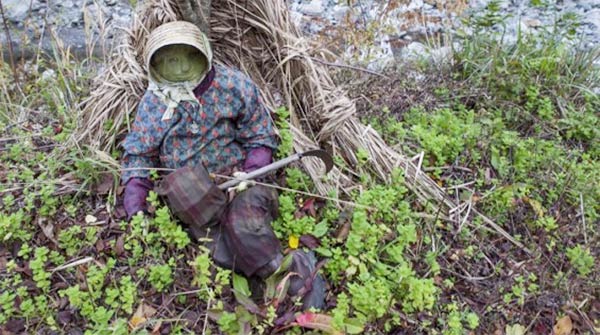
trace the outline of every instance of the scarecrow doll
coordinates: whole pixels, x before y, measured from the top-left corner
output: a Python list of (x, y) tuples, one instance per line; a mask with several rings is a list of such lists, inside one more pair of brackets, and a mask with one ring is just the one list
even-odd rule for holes
[[(271, 163), (273, 153), (277, 148), (277, 137), (270, 115), (262, 103), (258, 88), (249, 77), (238, 70), (214, 63), (210, 44), (205, 34), (194, 24), (182, 20), (161, 25), (150, 33), (145, 51), (145, 63), (149, 78), (149, 86), (139, 104), (134, 122), (122, 145), (124, 152), (122, 159), (124, 194), (124, 206), (129, 217), (146, 210), (146, 197), (154, 186), (149, 178), (152, 168), (166, 168), (176, 170), (162, 180), (162, 194), (170, 194), (178, 199), (177, 205), (169, 204), (174, 213), (187, 224), (190, 234), (197, 240), (206, 238), (216, 264), (253, 278), (267, 278), (281, 266), (283, 257), (279, 242), (272, 230), (271, 223), (277, 216), (278, 196), (275, 189), (257, 185), (237, 193), (231, 201), (222, 193), (214, 193), (209, 204), (194, 198), (206, 184), (211, 190), (214, 186), (209, 179), (209, 174), (231, 176), (252, 171)], [(325, 281), (315, 271), (315, 259), (313, 254), (295, 250), (289, 270), (295, 272), (290, 281), (289, 295), (303, 296), (303, 307), (324, 308)], [(204, 183), (196, 184), (197, 178), (203, 178)]]

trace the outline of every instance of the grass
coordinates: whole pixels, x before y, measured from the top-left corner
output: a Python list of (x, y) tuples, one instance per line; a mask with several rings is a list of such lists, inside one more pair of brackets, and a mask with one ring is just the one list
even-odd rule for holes
[[(513, 45), (502, 45), (491, 18), (495, 18), (493, 7), (468, 23), (479, 32), (455, 51), (453, 61), (441, 67), (424, 62), (415, 65), (427, 84), (404, 79), (407, 69), (389, 77), (357, 84), (364, 106), (363, 119), (409, 156), (423, 153), (423, 170), (455, 197), (467, 204), (465, 212), (477, 210), (489, 216), (532, 252), (514, 246), (478, 220), (448, 223), (404, 187), (402, 171), (394, 172), (391, 184), (384, 185), (366, 171), (360, 176), (361, 184), (348, 199), (357, 205), (340, 209), (336, 204), (290, 191), (280, 192), (280, 218), (272, 224), (285, 249), (312, 248), (325, 262), (322, 269), (329, 282), (327, 311), (301, 314), (295, 301), (276, 299), (285, 285), (285, 276), (275, 276), (267, 285), (267, 298), (249, 300), (246, 280), (214, 265), (207, 250), (189, 238), (156, 197), (150, 198), (155, 212), (147, 218), (139, 217), (125, 223), (112, 187), (119, 176), (70, 139), (79, 119), (78, 103), (86, 97), (92, 68), (60, 51), (19, 68), (21, 88), (12, 83), (12, 69), (3, 62), (0, 71), (4, 88), (0, 97), (0, 312), (0, 329), (16, 333), (84, 332), (94, 334), (237, 332), (252, 328), (256, 333), (284, 332), (298, 335), (310, 328), (326, 332), (444, 334), (525, 332), (549, 334), (556, 325), (570, 322), (573, 332), (593, 334), (600, 326), (598, 304), (600, 192), (599, 98), (591, 89), (598, 86), (598, 68), (590, 65), (598, 56), (597, 51), (577, 51), (564, 42), (559, 30), (537, 36), (523, 36)], [(289, 188), (306, 192), (315, 191), (311, 179), (298, 168), (290, 168), (281, 174)], [(281, 126), (286, 150), (291, 150), (289, 130)], [(370, 158), (366, 152), (357, 152), (358, 164), (366, 164)], [(290, 115), (282, 108), (278, 114), (279, 124)]]

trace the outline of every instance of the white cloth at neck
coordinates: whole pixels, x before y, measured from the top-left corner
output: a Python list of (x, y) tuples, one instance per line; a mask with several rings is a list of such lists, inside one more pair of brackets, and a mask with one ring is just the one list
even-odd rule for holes
[(172, 83), (174, 82), (157, 83), (151, 80), (148, 89), (158, 96), (161, 100), (167, 106), (166, 110), (161, 119), (163, 121), (171, 120), (175, 109), (181, 101), (196, 101), (197, 99), (193, 91), (197, 84), (197, 82), (190, 82)]

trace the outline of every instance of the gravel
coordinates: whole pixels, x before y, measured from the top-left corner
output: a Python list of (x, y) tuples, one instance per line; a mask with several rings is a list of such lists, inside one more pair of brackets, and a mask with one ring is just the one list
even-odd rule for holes
[[(449, 51), (448, 45), (432, 50), (427, 46), (431, 41), (462, 29), (458, 13), (481, 12), (491, 0), (470, 0), (468, 6), (463, 3), (469, 0), (413, 0), (409, 1), (395, 0), (287, 0), (294, 21), (308, 35), (326, 40), (336, 38), (342, 41), (337, 51), (346, 62), (367, 64), (368, 68), (379, 69), (399, 58), (414, 58), (426, 55), (443, 59)], [(13, 45), (18, 56), (31, 57), (33, 48), (27, 49), (25, 45), (38, 45), (47, 50), (51, 50), (50, 26), (75, 54), (86, 55), (87, 46), (93, 41), (107, 40), (105, 44), (95, 43), (94, 51), (98, 56), (113, 43), (117, 28), (127, 26), (132, 13), (131, 5), (128, 0), (2, 0), (12, 31)], [(585, 48), (598, 46), (600, 42), (600, 0), (564, 0), (547, 8), (536, 7), (530, 1), (504, 0), (500, 2), (501, 15), (506, 15), (505, 40), (509, 42), (516, 40), (518, 31), (534, 33), (553, 26), (558, 19), (570, 12), (581, 21), (575, 35), (584, 42), (577, 44)], [(373, 36), (371, 40), (362, 44), (356, 42), (356, 37), (367, 32)], [(6, 34), (0, 34), (0, 43), (6, 46)], [(92, 24), (91, 34), (87, 37), (85, 27)], [(19, 44), (19, 40), (28, 42)]]
[[(461, 0), (447, 1), (426, 0), (396, 1), (401, 4), (393, 8), (389, 5), (395, 1), (371, 0), (340, 1), (334, 0), (291, 0), (289, 6), (295, 22), (309, 35), (322, 36), (337, 36), (344, 40), (351, 40), (352, 33), (348, 33), (348, 25), (362, 31), (369, 31), (375, 36), (367, 49), (348, 46), (342, 52), (345, 61), (362, 63), (373, 69), (378, 69), (399, 58), (410, 59), (428, 55), (434, 58), (443, 58), (449, 51), (447, 46), (432, 50), (428, 47), (431, 37), (436, 38), (447, 33), (451, 35), (458, 30), (465, 30), (460, 21), (460, 14), (481, 13), (491, 1), (487, 0), (470, 0), (467, 6), (461, 6)], [(551, 29), (564, 15), (571, 15), (577, 18), (580, 23), (572, 42), (586, 49), (598, 46), (600, 42), (600, 0), (564, 0), (552, 5), (536, 6), (530, 1), (504, 0), (500, 1), (501, 15), (506, 15), (505, 27), (496, 29), (504, 29), (504, 41), (509, 43), (516, 41), (518, 33), (536, 33), (546, 29)], [(323, 9), (316, 15), (315, 8)]]
[[(3, 0), (2, 3), (4, 7), (8, 23), (11, 27), (11, 37), (16, 58), (24, 57), (30, 58), (36, 55), (36, 49), (38, 45), (48, 52), (52, 50), (53, 37), (51, 31), (55, 33), (74, 54), (80, 56), (88, 56), (88, 45), (94, 45), (93, 53), (98, 56), (102, 55), (105, 50), (109, 50), (118, 27), (126, 27), (130, 19), (132, 12), (131, 6), (128, 0), (64, 0), (60, 1), (52, 0)], [(6, 45), (6, 34), (2, 33), (0, 37), (0, 44)], [(92, 28), (86, 34), (86, 24)]]

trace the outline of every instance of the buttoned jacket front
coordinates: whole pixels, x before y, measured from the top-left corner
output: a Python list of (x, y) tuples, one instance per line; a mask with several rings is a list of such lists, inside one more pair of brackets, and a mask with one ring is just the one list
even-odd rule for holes
[(156, 94), (149, 90), (144, 95), (138, 107), (136, 116), (130, 131), (122, 144), (124, 151), (122, 162), (123, 171), (122, 181), (125, 185), (130, 178), (148, 178), (152, 168), (161, 167), (174, 169), (202, 163), (209, 172), (228, 174), (243, 163), (248, 152), (254, 148), (265, 147), (275, 150), (277, 146), (277, 138), (270, 115), (262, 103), (258, 88), (247, 76), (238, 70), (219, 65), (214, 65), (214, 74), (205, 90), (196, 96), (198, 101), (182, 101), (173, 111), (172, 117), (165, 120), (163, 116), (167, 111), (167, 107)]

